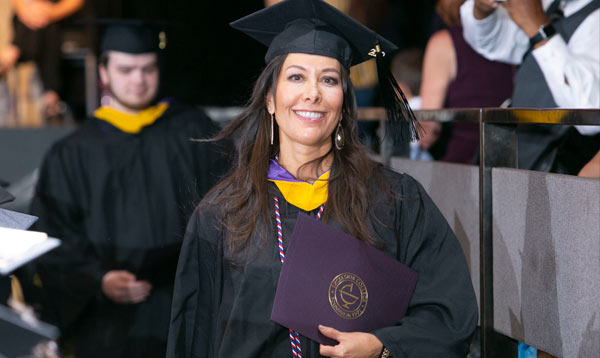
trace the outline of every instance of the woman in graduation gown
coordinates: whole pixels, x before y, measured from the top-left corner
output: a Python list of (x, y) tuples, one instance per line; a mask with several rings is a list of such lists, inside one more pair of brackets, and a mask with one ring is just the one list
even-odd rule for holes
[[(348, 77), (348, 67), (375, 56), (379, 59), (396, 48), (380, 36), (319, 0), (288, 0), (233, 22), (232, 26), (243, 31), (269, 47), (266, 57), (267, 65), (257, 81), (248, 108), (217, 137), (233, 137), (237, 150), (236, 164), (232, 172), (203, 199), (189, 223), (177, 271), (167, 352), (168, 357), (294, 357), (465, 357), (477, 322), (477, 306), (465, 259), (459, 243), (443, 217), (420, 184), (408, 175), (395, 173), (370, 159), (357, 138), (357, 116), (353, 90)], [(270, 320), (281, 264), (299, 213), (322, 217), (324, 222), (374, 246), (416, 271), (419, 277), (405, 317), (394, 325), (369, 332), (340, 332), (330, 327), (319, 327), (320, 333), (339, 342), (336, 346), (319, 345), (305, 337), (291, 338), (288, 329)], [(390, 96), (388, 117), (411, 117), (412, 113), (403, 100)], [(281, 231), (277, 230), (276, 216), (281, 217)], [(379, 81), (390, 80), (382, 70)], [(279, 237), (283, 243), (281, 253), (278, 247)], [(401, 129), (406, 123), (397, 122)]]

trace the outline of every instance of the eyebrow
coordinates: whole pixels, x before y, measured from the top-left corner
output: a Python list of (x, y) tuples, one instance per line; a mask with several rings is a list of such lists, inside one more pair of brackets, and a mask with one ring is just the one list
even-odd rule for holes
[(336, 69), (332, 68), (327, 68), (322, 71), (323, 72), (333, 72), (339, 75), (340, 73), (340, 71)]
[[(295, 68), (299, 69), (303, 71), (307, 71), (305, 70), (307, 69), (299, 65), (290, 65), (285, 69), (286, 71), (290, 69)], [(333, 72), (339, 75), (340, 73), (340, 71), (334, 68), (326, 68), (321, 72)]]
[(121, 69), (132, 69), (139, 68), (143, 69), (148, 68), (155, 67), (158, 65), (156, 61), (153, 62), (141, 65), (133, 64), (117, 64), (116, 66)]

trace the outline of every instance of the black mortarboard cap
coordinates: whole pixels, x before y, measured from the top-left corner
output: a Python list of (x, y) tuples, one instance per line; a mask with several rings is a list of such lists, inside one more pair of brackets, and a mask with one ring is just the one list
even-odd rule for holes
[(388, 64), (384, 59), (387, 54), (391, 54), (398, 49), (395, 45), (378, 34), (322, 0), (285, 0), (230, 23), (232, 27), (243, 32), (268, 47), (265, 59), (267, 63), (277, 56), (292, 53), (301, 53), (319, 55), (335, 58), (347, 69), (352, 66), (373, 58), (377, 58), (378, 75), (382, 98), (390, 121), (408, 124), (408, 131), (403, 130), (407, 126), (400, 126), (397, 135), (406, 140), (417, 138), (415, 126), (416, 120), (405, 97), (390, 72)]
[(100, 44), (100, 53), (107, 51), (115, 51), (134, 54), (157, 52), (166, 48), (167, 41), (165, 29), (165, 23), (153, 21), (146, 21), (134, 19), (85, 19), (78, 22), (84, 24), (90, 24), (104, 28), (104, 32)]
[(15, 198), (12, 194), (7, 191), (1, 186), (0, 187), (0, 204), (2, 204), (10, 202), (14, 200)]
[(0, 305), (0, 357), (27, 357), (32, 356), (32, 349), (39, 343), (43, 341), (57, 339), (59, 335), (59, 331), (56, 327), (40, 321), (34, 321), (30, 319), (24, 319), (22, 316), (5, 306)]
[(286, 0), (256, 12), (231, 23), (232, 27), (241, 31), (269, 47), (268, 51), (265, 57), (266, 62), (281, 54), (294, 53), (304, 53), (322, 55), (338, 59), (343, 66), (347, 68), (376, 57), (376, 44), (382, 51), (391, 53), (397, 50), (396, 46), (373, 31), (332, 6), (320, 0)]
[[(37, 217), (20, 213), (15, 211), (7, 210), (0, 208), (0, 227), (4, 227), (23, 230), (29, 228), (36, 220), (37, 222)], [(0, 205), (13, 201), (15, 197), (3, 188), (0, 185)]]
[(0, 227), (24, 230), (28, 229), (32, 225), (37, 221), (37, 217), (13, 211), (0, 208)]

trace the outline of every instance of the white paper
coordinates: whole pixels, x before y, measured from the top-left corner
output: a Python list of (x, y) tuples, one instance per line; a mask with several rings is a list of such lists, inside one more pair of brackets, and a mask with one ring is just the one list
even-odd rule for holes
[(5, 275), (22, 265), (35, 258), (60, 245), (60, 240), (53, 238), (49, 238), (46, 233), (40, 232), (12, 229), (0, 227), (0, 274)]

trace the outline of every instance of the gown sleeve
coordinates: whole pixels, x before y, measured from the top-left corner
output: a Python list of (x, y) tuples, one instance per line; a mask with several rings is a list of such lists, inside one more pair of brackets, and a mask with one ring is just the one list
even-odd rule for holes
[(37, 272), (40, 276), (44, 291), (45, 308), (43, 314), (44, 318), (64, 327), (75, 321), (92, 299), (101, 294), (101, 282), (104, 272), (85, 233), (85, 207), (86, 187), (77, 155), (74, 151), (66, 150), (60, 143), (51, 149), (42, 166), (40, 177), (31, 206), (31, 214), (40, 217), (32, 229), (47, 232), (49, 236), (59, 238), (61, 242), (61, 246), (45, 255), (35, 262)]
[(466, 357), (470, 339), (476, 327), (478, 314), (476, 300), (464, 254), (455, 236), (445, 219), (420, 184), (410, 177), (405, 177), (401, 186), (401, 196), (396, 203), (396, 231), (397, 259), (415, 270), (419, 275), (416, 287), (405, 317), (396, 326), (379, 329), (373, 332), (391, 353), (392, 357), (397, 358), (420, 357)]
[(175, 282), (167, 349), (167, 358), (183, 357), (209, 357), (214, 355), (213, 345), (215, 329), (216, 303), (218, 299), (214, 288), (216, 282), (220, 282), (219, 271), (222, 250), (214, 242), (221, 233), (202, 210), (197, 209), (191, 217), (182, 247), (179, 259)]

